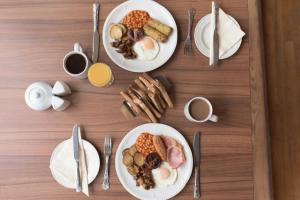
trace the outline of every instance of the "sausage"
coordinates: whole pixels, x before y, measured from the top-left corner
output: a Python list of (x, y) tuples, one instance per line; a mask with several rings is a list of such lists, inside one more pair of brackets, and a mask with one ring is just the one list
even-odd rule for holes
[(167, 41), (167, 36), (162, 33), (159, 31), (155, 29), (148, 25), (145, 25), (143, 28), (146, 35), (147, 35), (158, 41), (163, 43)]
[(168, 37), (171, 33), (172, 32), (172, 28), (164, 24), (159, 21), (154, 19), (150, 19), (147, 24), (153, 28), (156, 29)]

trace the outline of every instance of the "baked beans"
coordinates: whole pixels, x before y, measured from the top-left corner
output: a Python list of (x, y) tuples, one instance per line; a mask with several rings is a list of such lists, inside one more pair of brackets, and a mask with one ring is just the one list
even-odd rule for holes
[(141, 153), (146, 156), (147, 155), (151, 153), (156, 152), (153, 142), (153, 135), (149, 133), (141, 133), (136, 140), (135, 145), (137, 149), (137, 151)]
[(124, 24), (129, 28), (141, 28), (147, 23), (150, 18), (150, 16), (148, 12), (141, 10), (131, 10), (123, 19), (123, 24)]

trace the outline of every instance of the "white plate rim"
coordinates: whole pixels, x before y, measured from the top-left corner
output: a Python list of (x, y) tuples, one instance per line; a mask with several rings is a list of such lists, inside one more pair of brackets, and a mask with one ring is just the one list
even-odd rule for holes
[[(202, 29), (200, 29), (204, 23), (209, 23), (206, 21), (210, 20), (210, 17), (211, 13), (209, 13), (201, 18), (197, 23), (194, 33), (194, 40), (197, 48), (204, 56), (209, 57), (209, 49), (206, 49), (204, 44), (202, 44), (201, 39), (198, 39), (198, 35), (203, 32)], [(240, 47), (242, 42), (242, 37), (234, 46), (218, 59), (226, 59), (232, 56), (237, 52)], [(241, 28), (239, 24), (236, 20), (236, 19), (231, 16), (227, 14), (229, 18), (233, 20), (234, 23), (240, 28)]]
[[(106, 52), (109, 57), (115, 64), (123, 69), (127, 70), (127, 71), (139, 73), (152, 71), (164, 65), (171, 57), (174, 53), (176, 49), (178, 41), (178, 31), (175, 19), (174, 18), (167, 8), (166, 8), (157, 2), (156, 1), (148, 0), (129, 0), (120, 4), (112, 10), (106, 18), (105, 22), (104, 23), (102, 31), (102, 40), (104, 48)], [(172, 45), (172, 48), (168, 51), (170, 52), (168, 56), (165, 56), (165, 57), (164, 61), (159, 64), (159, 65), (151, 67), (146, 69), (142, 67), (141, 68), (136, 70), (132, 68), (126, 66), (121, 63), (117, 62), (117, 61), (111, 53), (110, 54), (109, 48), (112, 48), (106, 43), (106, 39), (110, 37), (107, 36), (108, 32), (104, 30), (108, 30), (109, 22), (109, 20), (111, 17), (117, 10), (126, 5), (135, 2), (133, 1), (144, 2), (150, 2), (157, 6), (159, 6), (162, 11), (166, 14), (167, 14), (169, 18), (172, 22), (172, 29), (173, 27), (172, 35), (169, 37), (175, 37), (174, 41), (176, 42)]]
[[(179, 189), (171, 195), (167, 197), (162, 198), (165, 199), (169, 199), (175, 196), (182, 191), (185, 187), (188, 181), (189, 181), (193, 171), (193, 155), (188, 142), (180, 132), (174, 128), (168, 125), (159, 123), (147, 123), (138, 126), (131, 130), (124, 136), (122, 140), (118, 146), (115, 156), (115, 167), (117, 174), (118, 178), (122, 185), (126, 190), (128, 192), (133, 196), (139, 199), (144, 199), (142, 200), (148, 199), (142, 196), (140, 196), (132, 191), (129, 186), (127, 186), (121, 175), (121, 170), (119, 166), (122, 166), (122, 160), (118, 158), (122, 155), (122, 149), (121, 149), (128, 138), (130, 138), (132, 134), (134, 134), (138, 131), (140, 132), (145, 131), (145, 132), (149, 131), (150, 127), (156, 126), (156, 129), (158, 126), (160, 130), (167, 129), (171, 130), (173, 136), (181, 138), (181, 139), (180, 143), (184, 146), (186, 157), (190, 157), (189, 161), (188, 161), (187, 165), (191, 167), (187, 170), (189, 170), (185, 175), (185, 179), (183, 183)], [(149, 191), (153, 191), (155, 189), (153, 189)], [(161, 133), (164, 134), (164, 132)], [(167, 189), (166, 187), (165, 190)]]
[[(90, 149), (95, 152), (96, 158), (97, 161), (95, 162), (97, 166), (94, 168), (98, 170), (94, 172), (92, 177), (88, 177), (88, 184), (92, 183), (94, 181), (98, 174), (100, 169), (100, 162), (99, 154), (97, 150), (91, 143), (86, 140), (82, 139), (84, 148), (86, 147), (84, 146), (89, 146)], [(56, 146), (51, 155), (50, 161), (50, 165), (51, 163), (53, 159), (53, 158), (63, 146), (67, 142), (71, 139), (68, 139), (63, 141), (57, 145)], [(55, 175), (55, 174), (50, 167), (50, 170), (53, 178), (55, 179), (57, 183), (66, 188), (75, 189), (75, 186), (71, 187), (63, 184)]]

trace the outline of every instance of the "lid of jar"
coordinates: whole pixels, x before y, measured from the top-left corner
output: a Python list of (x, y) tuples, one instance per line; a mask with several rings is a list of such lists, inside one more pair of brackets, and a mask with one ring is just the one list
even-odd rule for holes
[(91, 84), (98, 87), (103, 87), (107, 85), (111, 81), (112, 77), (112, 72), (109, 66), (103, 63), (95, 63), (89, 68), (88, 75), (88, 79)]
[(48, 83), (42, 82), (35, 82), (28, 87), (25, 92), (25, 99), (26, 103), (31, 109), (35, 110), (40, 111), (48, 109), (51, 105), (52, 93), (52, 88)]

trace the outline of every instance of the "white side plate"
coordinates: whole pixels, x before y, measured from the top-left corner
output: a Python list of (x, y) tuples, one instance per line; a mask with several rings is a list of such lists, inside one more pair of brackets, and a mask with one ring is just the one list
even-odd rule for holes
[[(196, 46), (201, 53), (207, 57), (209, 57), (210, 41), (209, 43), (210, 38), (211, 24), (210, 25), (211, 14), (209, 14), (200, 19), (195, 28), (194, 34), (194, 38)], [(218, 59), (225, 59), (230, 57), (235, 54), (238, 50), (242, 42), (242, 39), (238, 42), (230, 49), (223, 55)], [(240, 29), (240, 27), (237, 21), (232, 17), (228, 15), (237, 25)]]

